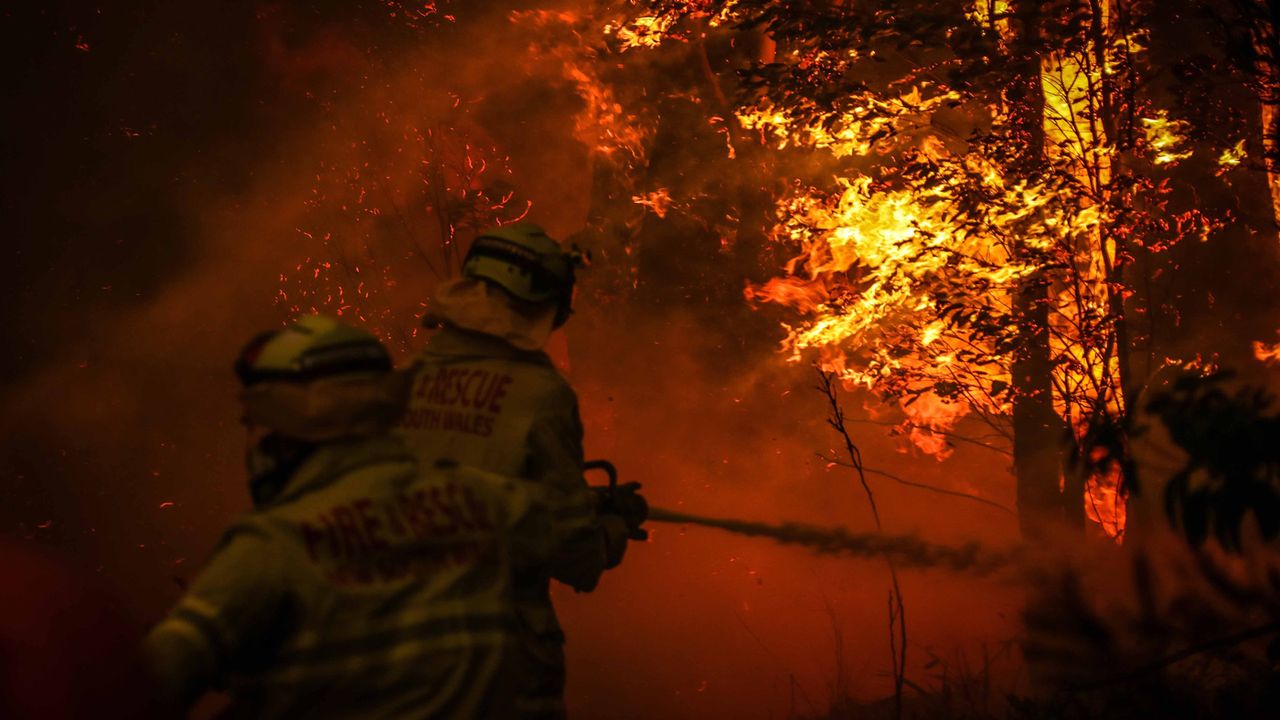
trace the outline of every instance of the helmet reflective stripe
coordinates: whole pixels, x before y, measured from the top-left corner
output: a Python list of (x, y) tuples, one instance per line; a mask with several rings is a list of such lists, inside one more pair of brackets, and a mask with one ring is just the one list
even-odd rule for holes
[(236, 373), (246, 386), (269, 380), (306, 381), (333, 375), (362, 372), (385, 372), (391, 370), (392, 364), (388, 353), (379, 341), (368, 333), (346, 325), (333, 318), (319, 315), (304, 317), (282, 330), (262, 334), (252, 340), (243, 350), (235, 366)]
[[(468, 259), (473, 275), (480, 266), (472, 261), (482, 257), (496, 260), (509, 265), (508, 274), (514, 269), (520, 276), (519, 280), (497, 277), (491, 278), (518, 296), (530, 300), (549, 300), (558, 297), (566, 283), (571, 283), (572, 269), (566, 262), (564, 268), (567, 272), (558, 276), (554, 269), (548, 266), (539, 254), (514, 242), (505, 239), (485, 236), (477, 238), (471, 248)], [(464, 273), (468, 272), (464, 264)]]
[(563, 324), (570, 314), (573, 290), (575, 260), (538, 226), (528, 223), (515, 223), (484, 231), (479, 234), (469, 250), (462, 268), (463, 276), (487, 280), (502, 288), (515, 298), (530, 302), (557, 301), (556, 326)]

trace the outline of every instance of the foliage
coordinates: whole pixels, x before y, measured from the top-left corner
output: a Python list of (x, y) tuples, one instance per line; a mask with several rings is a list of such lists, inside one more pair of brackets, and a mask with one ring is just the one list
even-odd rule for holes
[[(794, 184), (778, 204), (774, 240), (796, 251), (784, 274), (746, 290), (751, 301), (775, 303), (788, 309), (786, 346), (794, 360), (816, 358), (845, 381), (900, 403), (912, 428), (942, 456), (948, 451), (929, 431), (947, 432), (963, 415), (974, 413), (1011, 441), (1011, 406), (1030, 391), (1010, 371), (1043, 340), (1030, 327), (1047, 333), (1054, 408), (1071, 434), (1077, 456), (1123, 452), (1124, 443), (1094, 444), (1100, 427), (1120, 428), (1136, 385), (1131, 363), (1144, 349), (1137, 316), (1151, 323), (1156, 311), (1144, 305), (1142, 274), (1160, 273), (1165, 251), (1187, 237), (1205, 238), (1216, 223), (1194, 208), (1171, 208), (1167, 170), (1190, 155), (1186, 123), (1155, 107), (1141, 91), (1152, 73), (1144, 64), (1151, 2), (1063, 0), (1048, 3), (895, 1), (872, 3), (658, 0), (641, 3), (623, 27), (648, 27), (642, 47), (724, 33), (767, 33), (777, 53), (739, 68), (735, 112), (740, 127), (780, 156), (803, 158), (779, 165), (797, 169)], [(1094, 496), (1121, 497), (1121, 474), (1091, 477)], [(1117, 535), (1122, 521), (1112, 512), (1093, 515)]]
[(1202, 12), (1214, 21), (1225, 48), (1224, 57), (1228, 59), (1236, 75), (1250, 85), (1264, 106), (1270, 106), (1274, 110), (1263, 116), (1270, 121), (1263, 129), (1263, 158), (1267, 168), (1273, 173), (1280, 173), (1280, 114), (1274, 111), (1280, 104), (1280, 4), (1274, 0), (1227, 0), (1223, 2), (1200, 0), (1197, 4)]
[(1274, 412), (1274, 398), (1258, 388), (1231, 388), (1225, 384), (1232, 376), (1226, 372), (1205, 376), (1188, 373), (1174, 381), (1167, 391), (1156, 394), (1146, 408), (1165, 424), (1173, 441), (1187, 453), (1188, 461), (1171, 479), (1165, 490), (1165, 506), (1170, 521), (1182, 529), (1191, 545), (1200, 547), (1211, 537), (1230, 550), (1239, 550), (1246, 518), (1252, 516), (1263, 541), (1270, 541), (1280, 535), (1280, 425), (1280, 416)]

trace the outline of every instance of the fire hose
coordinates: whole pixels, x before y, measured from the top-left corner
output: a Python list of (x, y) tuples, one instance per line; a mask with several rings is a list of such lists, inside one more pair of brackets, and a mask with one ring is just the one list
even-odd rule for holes
[[(647, 521), (713, 528), (744, 536), (766, 538), (782, 544), (800, 546), (820, 555), (842, 555), (858, 557), (886, 556), (902, 567), (926, 568), (941, 567), (985, 576), (1018, 562), (1020, 553), (1016, 549), (1004, 551), (987, 548), (976, 542), (953, 546), (929, 542), (912, 535), (893, 535), (876, 532), (858, 533), (839, 527), (828, 528), (793, 522), (769, 523), (702, 516), (658, 507), (648, 507)], [(606, 472), (610, 484), (595, 488), (610, 498), (617, 494), (618, 474), (613, 464), (606, 460), (593, 460), (584, 464), (584, 471), (597, 470)]]

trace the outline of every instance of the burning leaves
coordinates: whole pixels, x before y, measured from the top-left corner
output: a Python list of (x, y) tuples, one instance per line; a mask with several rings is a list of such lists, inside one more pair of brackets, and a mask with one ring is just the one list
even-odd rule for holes
[(754, 131), (783, 149), (793, 146), (826, 150), (838, 158), (858, 157), (885, 151), (895, 143), (900, 143), (902, 134), (919, 130), (928, 123), (928, 118), (937, 110), (957, 102), (961, 96), (953, 92), (943, 92), (926, 97), (923, 88), (917, 84), (901, 95), (884, 96), (873, 93), (844, 99), (841, 103), (844, 109), (837, 112), (825, 112), (810, 108), (782, 109), (765, 97), (758, 105), (738, 111), (737, 118), (743, 128)]
[(1265, 364), (1272, 365), (1280, 363), (1280, 342), (1274, 343), (1267, 343), (1260, 341), (1254, 341), (1252, 345), (1254, 354), (1257, 359)]
[[(1159, 179), (1135, 174), (1131, 157), (1162, 170), (1190, 156), (1189, 125), (1138, 97), (1146, 36), (1141, 22), (1106, 3), (1075, 7), (1058, 32), (1072, 33), (1056, 45), (1034, 45), (1034, 91), (1017, 82), (1015, 3), (979, 0), (965, 14), (898, 16), (883, 9), (837, 5), (796, 20), (760, 2), (656, 2), (604, 7), (596, 15), (564, 9), (520, 11), (509, 16), (514, 25), (529, 30), (531, 59), (552, 71), (581, 102), (573, 116), (573, 134), (602, 166), (616, 170), (626, 188), (619, 194), (661, 219), (683, 215), (717, 231), (741, 217), (682, 188), (635, 187), (637, 171), (647, 165), (659, 124), (652, 96), (618, 79), (624, 63), (643, 65), (645, 53), (670, 54), (669, 40), (697, 50), (720, 32), (732, 40), (766, 34), (769, 48), (740, 70), (737, 83), (724, 93), (709, 63), (705, 70), (718, 105), (713, 120), (728, 142), (729, 160), (782, 168), (794, 178), (789, 191), (777, 193), (772, 240), (792, 256), (777, 276), (745, 288), (749, 301), (785, 307), (785, 355), (793, 361), (814, 359), (845, 381), (900, 405), (916, 445), (939, 458), (951, 451), (944, 437), (966, 418), (981, 419), (1007, 440), (1013, 403), (1031, 395), (1010, 369), (1030, 352), (1027, 327), (1037, 323), (1047, 336), (1045, 369), (1053, 406), (1075, 445), (1089, 444), (1096, 417), (1123, 418), (1135, 379), (1126, 364), (1135, 346), (1127, 334), (1128, 312), (1144, 311), (1130, 272), (1136, 257), (1154, 255), (1207, 225), (1190, 213), (1165, 213), (1166, 189)], [(451, 181), (442, 175), (427, 184), (447, 191), (426, 204), (450, 206), (457, 195), (500, 221), (528, 210), (506, 193), (488, 193), (488, 179)], [(1123, 524), (1123, 477), (1109, 470), (1089, 479), (1083, 512), (1117, 536)], [(378, 264), (363, 257), (358, 282), (325, 288), (323, 303), (341, 309), (397, 280), (367, 277)], [(501, 154), (478, 141), (463, 152), (469, 172), (503, 174)], [(409, 218), (424, 205), (406, 196), (372, 206)], [(464, 223), (442, 223), (440, 236), (447, 249)], [(317, 282), (339, 265), (300, 268)], [(1044, 290), (1030, 309), (1016, 301), (1032, 287)], [(1021, 123), (1028, 106), (1040, 111), (1039, 123)], [(363, 185), (354, 208), (376, 195)]]
[(1244, 161), (1247, 156), (1246, 146), (1246, 140), (1241, 139), (1234, 145), (1223, 150), (1218, 159), (1218, 163), (1221, 168), (1225, 170), (1237, 167)]
[[(1013, 261), (1008, 249), (984, 236), (961, 229), (947, 220), (953, 211), (951, 188), (930, 185), (925, 177), (917, 177), (918, 185), (891, 191), (864, 177), (840, 182), (839, 195), (812, 191), (792, 199), (783, 214), (787, 240), (800, 246), (804, 253), (790, 262), (791, 274), (748, 290), (749, 298), (787, 304), (808, 318), (790, 329), (786, 344), (794, 361), (815, 349), (829, 366), (840, 365), (842, 380), (899, 396), (919, 393), (936, 384), (954, 382), (957, 372), (986, 374), (984, 396), (992, 399), (989, 408), (996, 411), (1005, 401), (991, 390), (997, 381), (1008, 387), (1007, 375), (991, 365), (994, 348), (960, 328), (970, 321), (989, 325), (1008, 303), (1008, 288), (1033, 269)], [(940, 280), (954, 290), (969, 285), (985, 289), (980, 307), (961, 309), (944, 293), (930, 293), (932, 283)], [(947, 306), (956, 311), (951, 321), (942, 319)], [(852, 357), (843, 352), (845, 347), (860, 348)]]
[[(559, 12), (531, 10), (514, 12), (511, 17), (513, 24), (534, 29), (537, 39), (531, 44), (529, 61), (557, 69), (562, 78), (571, 85), (583, 105), (573, 119), (576, 138), (597, 157), (628, 168), (641, 165), (646, 155), (646, 146), (653, 133), (654, 121), (628, 103), (626, 109), (615, 87), (602, 78), (600, 58), (607, 51), (600, 36), (614, 32), (614, 28), (606, 23), (602, 28), (594, 16), (566, 11)], [(650, 17), (637, 24), (656, 34), (661, 23)]]
[[(847, 382), (900, 402), (913, 427), (948, 432), (970, 414), (1009, 436), (1011, 406), (1026, 393), (1009, 369), (1029, 352), (1027, 324), (1044, 324), (1053, 406), (1076, 445), (1092, 442), (1086, 429), (1100, 418), (1122, 419), (1133, 382), (1127, 312), (1142, 309), (1130, 276), (1134, 256), (1161, 252), (1186, 236), (1202, 236), (1213, 223), (1195, 213), (1164, 213), (1166, 186), (1119, 164), (1118, 159), (1145, 155), (1150, 165), (1163, 169), (1191, 156), (1190, 126), (1139, 97), (1148, 29), (1140, 19), (1145, 6), (1073, 5), (1052, 31), (1067, 34), (1051, 42), (1018, 45), (1015, 3), (980, 0), (968, 8), (969, 29), (920, 9), (918, 17), (861, 7), (833, 7), (790, 25), (762, 3), (735, 3), (732, 17), (737, 29), (767, 27), (786, 50), (772, 62), (747, 67), (735, 114), (738, 125), (781, 154), (802, 157), (819, 171), (799, 178), (777, 204), (774, 240), (795, 253), (780, 276), (746, 288), (747, 300), (786, 307), (784, 350), (791, 361), (814, 359)], [(1123, 530), (1123, 479), (1114, 468), (1088, 479), (1083, 512), (1117, 537)], [(727, 3), (650, 3), (643, 16), (673, 35)], [(1042, 119), (1031, 131), (1018, 119), (1038, 98), (1017, 84), (1018, 52), (1036, 51)], [(911, 433), (931, 455), (947, 454), (936, 433)], [(1044, 287), (1044, 300), (1021, 309), (1014, 298), (1032, 286)], [(959, 117), (971, 130), (967, 138), (953, 131)]]
[(1165, 112), (1160, 112), (1156, 116), (1142, 119), (1146, 140), (1154, 156), (1152, 161), (1157, 165), (1173, 164), (1190, 157), (1194, 151), (1187, 146), (1186, 134), (1190, 125), (1184, 121), (1170, 119)]
[(659, 46), (674, 23), (676, 18), (669, 16), (641, 16), (625, 24), (616, 27), (607, 23), (603, 29), (603, 34), (615, 36), (620, 45), (622, 51), (643, 47), (654, 48)]

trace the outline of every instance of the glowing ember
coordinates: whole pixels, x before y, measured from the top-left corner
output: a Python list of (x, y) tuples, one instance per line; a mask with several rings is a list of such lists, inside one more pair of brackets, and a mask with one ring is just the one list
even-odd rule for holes
[[(441, 15), (438, 2), (409, 2), (402, 0), (382, 0), (388, 12), (391, 17), (401, 19), (411, 27), (418, 27), (427, 22), (442, 19), (449, 21), (455, 20), (452, 15)], [(446, 5), (448, 0), (442, 0)]]
[[(365, 326), (397, 351), (407, 351), (419, 331), (416, 319), (432, 284), (457, 272), (462, 260), (462, 240), (480, 228), (517, 220), (528, 212), (528, 203), (517, 201), (508, 181), (511, 175), (506, 158), (467, 116), (467, 103), (446, 95), (449, 102), (437, 124), (424, 126), (422, 118), (383, 107), (372, 111), (380, 142), (368, 141), (337, 146), (329, 157), (320, 157), (303, 227), (297, 228), (299, 256), (291, 272), (280, 274), (275, 301), (286, 317), (318, 312), (334, 314)], [(378, 152), (382, 144), (402, 149), (395, 153)]]

